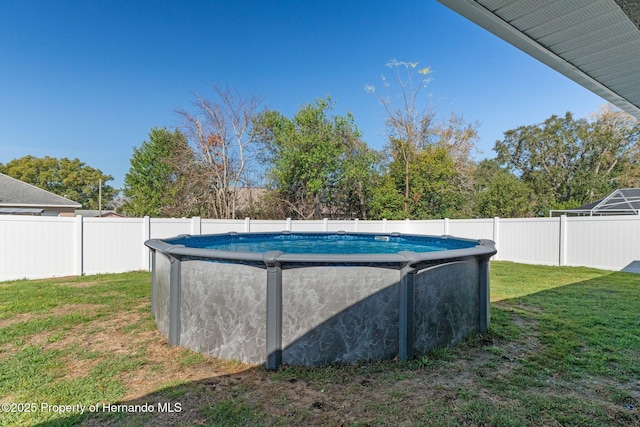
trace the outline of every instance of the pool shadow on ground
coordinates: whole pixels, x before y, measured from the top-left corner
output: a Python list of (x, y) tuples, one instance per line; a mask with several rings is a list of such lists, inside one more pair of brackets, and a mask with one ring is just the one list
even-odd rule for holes
[[(576, 395), (587, 404), (599, 406), (608, 419), (617, 419), (620, 425), (638, 425), (640, 421), (640, 296), (640, 276), (618, 273), (607, 275), (493, 303), (492, 310), (495, 314), (495, 338), (463, 350), (467, 366), (490, 362), (495, 370), (505, 377), (500, 379), (507, 383), (514, 370), (514, 361), (527, 369), (517, 374), (525, 376), (528, 368), (537, 372), (528, 374), (541, 381), (536, 388), (535, 395), (549, 393), (551, 400), (558, 390), (553, 388), (556, 381), (578, 381), (580, 386), (564, 391), (569, 395)], [(359, 367), (342, 370), (335, 366), (276, 372), (267, 371), (262, 367), (250, 367), (238, 373), (220, 375), (167, 388), (131, 400), (112, 403), (119, 405), (153, 405), (154, 412), (88, 414), (63, 418), (39, 424), (45, 426), (81, 424), (89, 426), (112, 425), (251, 425), (281, 422), (285, 425), (355, 423), (362, 417), (372, 420), (389, 415), (386, 400), (393, 399), (392, 391), (397, 382), (411, 380), (425, 385), (413, 398), (421, 399), (406, 406), (406, 422), (421, 422), (412, 411), (413, 405), (455, 404), (458, 400), (439, 401), (448, 389), (471, 388), (487, 378), (476, 377), (472, 382), (461, 382), (456, 373), (445, 366), (435, 372), (423, 369), (419, 364), (400, 364), (393, 362), (383, 362), (370, 369)], [(517, 348), (520, 353), (532, 338), (538, 342), (521, 355), (503, 354)], [(403, 373), (395, 377), (371, 374), (385, 368)], [(534, 400), (525, 398), (531, 391), (525, 387), (521, 391), (521, 405), (532, 405)], [(507, 395), (487, 400), (486, 404), (500, 410), (499, 399), (506, 399)], [(330, 384), (331, 393), (324, 394), (323, 384)], [(590, 379), (582, 384), (580, 375)], [(439, 390), (438, 395), (425, 390)], [(541, 412), (539, 421), (543, 420), (545, 410)], [(537, 419), (527, 419), (535, 424)]]

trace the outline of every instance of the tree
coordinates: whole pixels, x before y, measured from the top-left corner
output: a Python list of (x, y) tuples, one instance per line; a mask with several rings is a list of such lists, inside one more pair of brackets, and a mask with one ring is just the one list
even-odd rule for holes
[[(456, 217), (463, 201), (459, 194), (456, 181), (457, 173), (454, 162), (445, 147), (433, 145), (425, 148), (418, 153), (414, 161), (410, 164), (409, 175), (410, 198), (409, 209), (406, 218), (417, 219)], [(391, 165), (390, 173), (392, 177), (396, 176), (396, 189), (401, 183), (402, 174), (400, 161)]]
[(387, 117), (386, 123), (390, 153), (395, 160), (401, 162), (404, 169), (404, 195), (403, 210), (406, 217), (409, 211), (410, 191), (410, 165), (419, 150), (427, 146), (431, 132), (431, 126), (435, 113), (427, 107), (420, 107), (419, 96), (430, 81), (428, 77), (431, 71), (428, 67), (416, 70), (422, 77), (417, 78), (413, 73), (417, 66), (418, 62), (401, 62), (394, 59), (386, 64), (390, 70), (390, 79), (384, 76), (382, 77), (384, 87), (389, 88), (393, 85), (399, 87), (399, 92), (394, 100), (390, 95), (385, 96), (377, 92), (375, 87), (370, 85), (365, 86), (366, 90), (374, 95), (383, 107)]
[(396, 184), (391, 174), (384, 174), (379, 180), (376, 186), (374, 187), (369, 209), (372, 219), (386, 219), (395, 220), (408, 218), (403, 209), (405, 199), (403, 195), (402, 191), (398, 191)]
[(186, 136), (178, 130), (170, 131), (165, 128), (152, 128), (149, 134), (149, 140), (143, 142), (139, 148), (134, 147), (132, 156), (130, 160), (131, 166), (124, 180), (124, 193), (126, 200), (123, 210), (128, 216), (188, 216), (197, 212), (197, 207), (185, 197), (186, 190), (189, 186), (186, 181), (189, 175), (185, 170), (192, 166), (193, 160)]
[(303, 106), (291, 120), (277, 111), (266, 111), (258, 116), (254, 124), (253, 138), (263, 144), (262, 160), (267, 167), (267, 179), (270, 187), (277, 196), (278, 203), (284, 204), (284, 215), (302, 219), (319, 219), (327, 215), (335, 217), (366, 217), (371, 188), (370, 184), (375, 167), (376, 154), (360, 140), (360, 133), (350, 112), (345, 116), (331, 116), (333, 102), (328, 98)]
[(108, 208), (118, 191), (106, 183), (113, 180), (112, 176), (105, 174), (101, 171), (87, 165), (76, 158), (72, 160), (65, 158), (60, 159), (47, 156), (40, 158), (28, 155), (21, 158), (12, 160), (3, 166), (0, 164), (0, 172), (43, 189), (80, 203), (84, 209), (99, 209), (100, 183), (102, 183), (102, 205)]
[(624, 178), (634, 180), (640, 159), (637, 144), (640, 128), (637, 120), (624, 112), (606, 107), (591, 119), (575, 119), (569, 111), (564, 117), (552, 116), (540, 124), (525, 126), (504, 133), (504, 140), (496, 142), (497, 161), (521, 178), (542, 200), (537, 214), (545, 214), (547, 210), (559, 207), (575, 207), (607, 194), (617, 187)]
[[(462, 117), (452, 113), (447, 120), (438, 120), (434, 111), (421, 99), (421, 95), (430, 81), (429, 76), (431, 72), (429, 68), (417, 69), (418, 63), (393, 60), (387, 64), (391, 71), (389, 78), (383, 77), (384, 86), (391, 92), (395, 92), (395, 96), (383, 96), (372, 86), (366, 86), (366, 90), (373, 94), (381, 104), (386, 114), (386, 124), (388, 140), (387, 150), (392, 158), (389, 169), (391, 180), (382, 180), (380, 189), (393, 187), (400, 192), (402, 199), (402, 214), (389, 212), (390, 208), (397, 203), (397, 195), (385, 195), (377, 191), (375, 200), (376, 212), (384, 212), (387, 217), (423, 218), (440, 216), (446, 212), (448, 216), (462, 216), (472, 211), (471, 196), (473, 192), (473, 176), (474, 164), (471, 155), (478, 137), (476, 123), (466, 123)], [(436, 195), (435, 190), (444, 192)], [(436, 159), (445, 163), (437, 164)], [(427, 178), (435, 181), (429, 182)]]
[(455, 206), (455, 210), (451, 215), (459, 217), (468, 217), (472, 215), (473, 207), (474, 184), (476, 164), (472, 157), (479, 139), (477, 122), (467, 123), (462, 116), (452, 112), (446, 120), (436, 121), (433, 127), (430, 140), (432, 145), (444, 148), (454, 164), (455, 175), (451, 177), (453, 186), (449, 196), (453, 198), (451, 206)]
[(431, 145), (418, 152), (410, 164), (408, 176), (410, 193), (407, 205), (408, 211), (404, 211), (405, 198), (403, 193), (405, 177), (405, 165), (402, 159), (393, 159), (388, 168), (388, 172), (378, 180), (371, 202), (371, 213), (374, 218), (401, 219), (407, 218), (416, 219), (455, 217), (463, 216), (463, 207), (467, 202), (467, 197), (459, 191), (458, 174), (455, 163), (446, 147), (441, 145)]
[(500, 217), (512, 218), (533, 216), (536, 210), (535, 197), (529, 187), (515, 176), (504, 168), (501, 168), (495, 160), (483, 160), (478, 166), (474, 173), (477, 194), (475, 198), (474, 212), (476, 216), (487, 218)]
[(196, 111), (178, 110), (178, 114), (185, 120), (184, 130), (192, 145), (195, 159), (198, 167), (191, 169), (192, 174), (187, 178), (193, 182), (199, 182), (202, 187), (200, 192), (207, 216), (215, 218), (235, 218), (237, 213), (238, 192), (241, 187), (253, 185), (249, 174), (251, 161), (255, 153), (252, 146), (253, 142), (249, 137), (252, 123), (257, 114), (261, 99), (254, 97), (243, 97), (236, 91), (228, 87), (214, 86), (213, 88), (218, 101), (214, 102), (195, 93), (193, 105)]
[(343, 151), (340, 160), (340, 171), (337, 182), (336, 203), (338, 213), (345, 218), (360, 218), (365, 220), (369, 218), (370, 203), (373, 196), (373, 191), (379, 174), (377, 168), (380, 157), (379, 153), (367, 146), (359, 137), (359, 133), (354, 133), (350, 135), (345, 135)]

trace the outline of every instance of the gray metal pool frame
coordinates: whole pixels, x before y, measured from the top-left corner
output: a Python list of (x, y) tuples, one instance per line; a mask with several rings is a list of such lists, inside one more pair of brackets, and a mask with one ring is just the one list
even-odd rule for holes
[[(186, 247), (158, 239), (145, 241), (152, 254), (152, 310), (160, 331), (173, 347), (179, 345), (221, 358), (236, 359), (251, 363), (266, 363), (267, 369), (276, 369), (283, 363), (295, 365), (315, 365), (334, 362), (354, 363), (365, 360), (398, 358), (404, 360), (412, 358), (416, 352), (426, 353), (439, 346), (452, 345), (474, 334), (487, 332), (490, 319), (489, 259), (497, 252), (493, 241), (463, 239), (439, 235), (438, 238), (476, 242), (475, 247), (435, 252), (400, 252), (393, 254), (289, 254), (278, 251), (258, 252), (238, 252)], [(400, 233), (348, 233), (357, 235), (400, 236)], [(196, 239), (203, 236), (178, 236)], [(231, 232), (229, 236), (246, 234)], [(311, 233), (333, 235), (338, 233)]]

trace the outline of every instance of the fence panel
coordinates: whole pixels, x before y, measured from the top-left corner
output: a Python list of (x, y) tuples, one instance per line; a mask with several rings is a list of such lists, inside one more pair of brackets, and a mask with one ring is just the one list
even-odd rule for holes
[[(387, 220), (386, 223), (384, 232), (391, 233), (395, 232), (409, 234), (417, 234), (416, 228), (413, 224), (413, 222), (408, 220)], [(420, 221), (421, 223), (425, 221)]]
[(77, 253), (75, 249), (76, 245), (75, 239), (81, 237), (75, 218), (10, 216), (1, 215), (0, 220), (0, 280), (13, 280), (23, 278), (41, 278), (67, 276), (81, 273), (79, 262), (81, 254)]
[(88, 274), (125, 272), (144, 269), (145, 265), (143, 257), (146, 252), (140, 245), (145, 241), (144, 228), (144, 219), (140, 218), (83, 218), (83, 259), (84, 273)]
[(610, 216), (606, 217), (575, 217), (567, 218), (566, 250), (566, 265), (581, 266), (588, 266), (596, 268), (620, 270), (640, 261), (640, 216)]
[(245, 220), (208, 220), (202, 219), (202, 225), (201, 234), (213, 234), (224, 233), (233, 231), (238, 232), (245, 232)]
[(291, 220), (291, 231), (298, 232), (320, 232), (324, 231), (325, 223), (321, 220), (311, 220), (307, 221), (301, 220)]
[(499, 225), (499, 235), (497, 245), (499, 259), (524, 263), (550, 265), (558, 265), (560, 253), (560, 218), (528, 218), (526, 219), (501, 219)]
[(352, 220), (335, 220), (327, 222), (327, 231), (332, 232), (343, 231), (348, 232), (352, 232), (356, 231), (355, 226), (356, 222)]
[(453, 236), (474, 239), (485, 239), (494, 240), (494, 219), (462, 219), (460, 220), (449, 220), (448, 227), (448, 234)]
[(387, 221), (387, 226), (386, 228), (387, 232), (398, 232), (408, 234), (420, 234), (440, 236), (444, 234), (445, 226), (445, 220), (415, 220), (411, 221), (405, 220), (403, 221)]
[(380, 233), (384, 232), (385, 226), (386, 221), (379, 220), (375, 220), (367, 221), (359, 220), (357, 224), (357, 231), (359, 232)]
[(192, 224), (192, 219), (180, 218), (152, 218), (150, 221), (150, 226), (151, 230), (150, 234), (150, 238), (159, 239), (172, 237), (183, 234), (192, 234), (191, 226)]
[(272, 220), (274, 221), (266, 220), (250, 220), (250, 232), (280, 232), (288, 229), (287, 221), (279, 220)]

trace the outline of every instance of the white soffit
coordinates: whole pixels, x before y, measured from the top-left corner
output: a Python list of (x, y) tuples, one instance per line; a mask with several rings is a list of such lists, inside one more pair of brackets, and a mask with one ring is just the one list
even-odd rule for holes
[(498, 36), (595, 93), (620, 108), (640, 119), (640, 29), (640, 8), (638, 1), (612, 0), (437, 0), (441, 3)]

